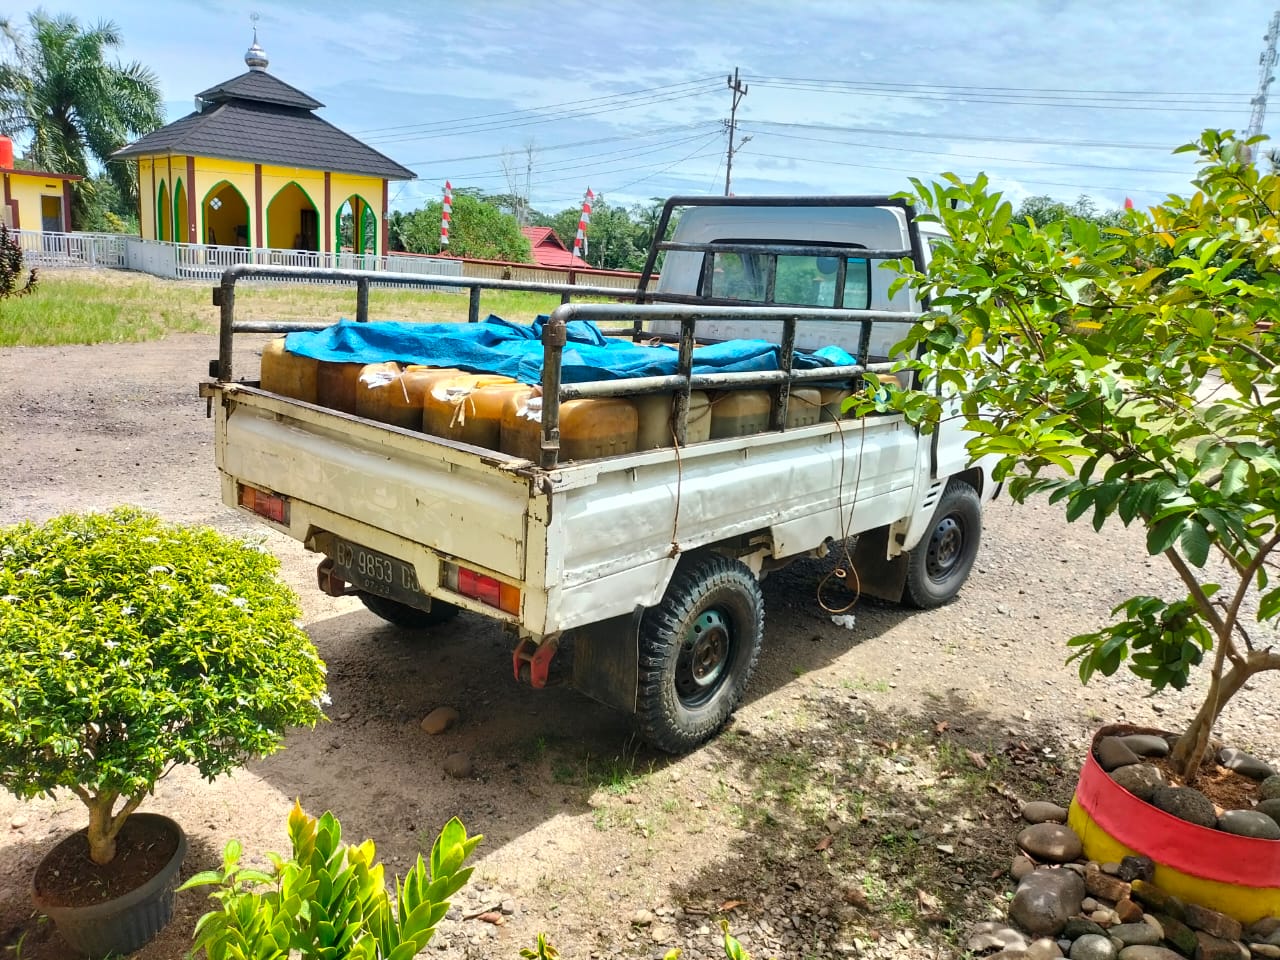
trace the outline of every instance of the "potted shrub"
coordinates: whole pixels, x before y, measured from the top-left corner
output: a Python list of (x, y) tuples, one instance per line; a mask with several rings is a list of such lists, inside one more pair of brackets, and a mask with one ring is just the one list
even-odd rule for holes
[(316, 723), (324, 696), (324, 666), (296, 619), (301, 614), (294, 594), (275, 577), (279, 562), (264, 551), (207, 529), (171, 525), (138, 510), (120, 509), (104, 514), (71, 515), (0, 529), (0, 784), (22, 799), (69, 789), (87, 806), (88, 825), (57, 845), (36, 869), (34, 899), (72, 945), (93, 956), (131, 952), (152, 938), (169, 918), (185, 840), (178, 825), (158, 815), (134, 813), (163, 775), (178, 764), (190, 764), (209, 780), (279, 748), (286, 728)]
[[(1069, 642), (1083, 681), (1126, 664), (1156, 691), (1186, 686), (1197, 667), (1207, 667), (1204, 702), (1186, 727), (1172, 736), (1170, 764), (1176, 785), (1194, 785), (1208, 759), (1214, 723), (1233, 696), (1258, 675), (1280, 669), (1280, 652), (1272, 648), (1280, 591), (1272, 578), (1280, 536), (1280, 343), (1269, 323), (1280, 311), (1279, 176), (1254, 168), (1246, 144), (1210, 130), (1180, 151), (1199, 155), (1195, 195), (1113, 217), (1110, 225), (1085, 218), (1016, 222), (1010, 205), (981, 178), (970, 184), (953, 175), (930, 187), (916, 181), (913, 197), (947, 233), (924, 273), (906, 261), (897, 266), (935, 309), (904, 341), (905, 367), (931, 378), (932, 389), (856, 399), (862, 409), (895, 408), (928, 431), (955, 419), (973, 434), (968, 448), (975, 457), (990, 457), (1015, 502), (1046, 492), (1071, 522), (1087, 516), (1099, 532), (1114, 523), (1144, 527), (1148, 553), (1165, 557), (1182, 586), (1180, 596), (1134, 596), (1115, 607), (1115, 623)], [(1249, 838), (1249, 854), (1222, 820), (1169, 842), (1172, 816), (1105, 817), (1124, 837), (1096, 823), (1107, 798), (1078, 791), (1072, 821), (1093, 858), (1144, 850), (1153, 833), (1157, 850), (1221, 850), (1210, 878), (1189, 862), (1157, 871), (1157, 880), (1247, 921), (1280, 912), (1280, 840)], [(1090, 755), (1081, 788), (1097, 780)]]

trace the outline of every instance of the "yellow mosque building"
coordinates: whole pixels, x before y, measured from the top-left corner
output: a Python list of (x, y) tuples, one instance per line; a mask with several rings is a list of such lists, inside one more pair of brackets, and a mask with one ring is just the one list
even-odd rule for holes
[(388, 182), (413, 179), (416, 174), (314, 114), (323, 104), (267, 72), (268, 60), (255, 35), (244, 60), (249, 70), (197, 94), (195, 111), (115, 152), (114, 159), (137, 161), (140, 229), (143, 239), (223, 246), (380, 255), (387, 253)]

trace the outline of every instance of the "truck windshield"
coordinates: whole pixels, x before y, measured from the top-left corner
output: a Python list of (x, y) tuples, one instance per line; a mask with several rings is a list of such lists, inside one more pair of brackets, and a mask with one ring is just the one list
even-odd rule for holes
[[(755, 303), (855, 309), (868, 309), (870, 302), (870, 262), (863, 258), (847, 258), (843, 289), (838, 291), (840, 257), (739, 252), (719, 252), (712, 255), (711, 289), (703, 294), (712, 298)], [(769, 293), (771, 274), (773, 279), (771, 297)]]

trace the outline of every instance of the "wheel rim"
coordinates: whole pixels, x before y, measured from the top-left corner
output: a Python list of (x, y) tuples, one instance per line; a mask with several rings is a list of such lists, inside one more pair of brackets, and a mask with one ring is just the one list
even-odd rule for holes
[(727, 675), (733, 647), (733, 634), (727, 617), (719, 609), (713, 608), (703, 612), (684, 636), (676, 665), (675, 686), (678, 699), (685, 707), (696, 707), (704, 704), (715, 696)]
[(953, 573), (960, 562), (963, 554), (964, 540), (964, 527), (956, 515), (948, 515), (935, 526), (930, 539), (926, 556), (926, 568), (929, 578), (935, 582), (943, 582)]

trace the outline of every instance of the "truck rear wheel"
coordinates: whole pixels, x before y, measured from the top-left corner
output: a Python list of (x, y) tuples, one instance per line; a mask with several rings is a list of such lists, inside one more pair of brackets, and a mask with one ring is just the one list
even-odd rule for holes
[(425, 610), (366, 592), (359, 592), (358, 597), (367, 609), (382, 619), (396, 626), (411, 630), (420, 630), (439, 625), (453, 619), (459, 612), (459, 608), (452, 604), (439, 600), (432, 601), (430, 610)]
[(636, 723), (640, 737), (654, 747), (672, 753), (686, 752), (719, 732), (741, 700), (759, 655), (763, 633), (763, 599), (756, 576), (738, 561), (715, 554), (707, 554), (680, 564), (661, 602), (644, 613), (639, 632), (639, 676)]
[(904, 599), (909, 605), (922, 609), (937, 607), (954, 598), (968, 578), (980, 545), (982, 525), (981, 499), (971, 485), (954, 479), (947, 487), (939, 501), (929, 531), (909, 554)]

